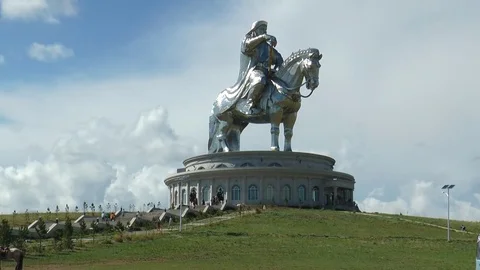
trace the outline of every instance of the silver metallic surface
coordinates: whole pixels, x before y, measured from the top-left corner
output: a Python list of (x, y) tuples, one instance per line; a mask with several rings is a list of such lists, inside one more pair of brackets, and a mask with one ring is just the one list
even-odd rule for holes
[(236, 151), (240, 151), (240, 136), (245, 127), (250, 123), (261, 124), (271, 123), (271, 150), (279, 151), (279, 127), (283, 122), (285, 140), (284, 151), (292, 151), (291, 142), (294, 126), (298, 112), (301, 106), (301, 97), (309, 97), (311, 93), (306, 96), (300, 95), (300, 87), (304, 84), (312, 92), (319, 86), (319, 75), (320, 61), (322, 57), (318, 49), (311, 48), (292, 53), (284, 62), (282, 55), (275, 48), (277, 42), (275, 37), (267, 34), (267, 21), (257, 21), (252, 24), (252, 28), (246, 35), (242, 43), (240, 57), (240, 69), (237, 81), (233, 86), (225, 89), (218, 95), (213, 105), (209, 121), (209, 131), (208, 152), (212, 153)]

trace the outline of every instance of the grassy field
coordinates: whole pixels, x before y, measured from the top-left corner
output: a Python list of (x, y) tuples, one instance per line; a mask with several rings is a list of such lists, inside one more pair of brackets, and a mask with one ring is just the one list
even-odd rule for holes
[[(447, 227), (447, 223), (446, 219), (433, 218), (419, 217), (415, 216), (411, 216), (387, 215), (389, 216), (397, 218), (401, 218), (414, 221), (425, 223), (433, 224), (438, 226)], [(468, 231), (476, 233), (480, 233), (480, 222), (459, 221), (457, 220), (450, 220), (450, 225), (452, 230), (453, 229), (460, 230), (461, 225), (462, 225), (466, 226), (467, 230)]]
[(452, 232), (452, 242), (445, 242), (446, 230), (383, 216), (370, 216), (346, 212), (288, 209), (273, 209), (256, 214), (249, 215), (179, 233), (151, 234), (143, 239), (111, 244), (99, 244), (85, 248), (79, 249), (72, 253), (50, 254), (42, 256), (27, 256), (25, 261), (26, 269), (194, 269), (381, 269), (473, 269), (475, 261), (475, 251), (476, 235)]

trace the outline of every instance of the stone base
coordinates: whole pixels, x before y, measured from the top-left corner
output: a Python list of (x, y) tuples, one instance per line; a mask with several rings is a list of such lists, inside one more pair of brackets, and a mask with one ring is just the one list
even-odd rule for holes
[(223, 194), (226, 204), (234, 206), (238, 204), (262, 205), (297, 206), (303, 207), (354, 208), (353, 193), (355, 181), (353, 176), (345, 173), (333, 171), (335, 160), (331, 157), (315, 154), (298, 152), (256, 151), (240, 151), (233, 152), (209, 154), (192, 157), (184, 161), (184, 168), (178, 169), (176, 174), (169, 176), (164, 180), (170, 191), (170, 203), (173, 208), (177, 207), (181, 201), (189, 205), (190, 194), (198, 199), (198, 205), (207, 205), (218, 204), (216, 196)]

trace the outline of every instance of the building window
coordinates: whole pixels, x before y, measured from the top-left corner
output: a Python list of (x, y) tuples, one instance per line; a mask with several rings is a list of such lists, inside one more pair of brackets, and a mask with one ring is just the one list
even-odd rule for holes
[(228, 167), (224, 164), (220, 164), (215, 167), (217, 168), (226, 168)]
[(256, 186), (255, 185), (251, 185), (248, 189), (248, 200), (251, 201), (258, 200), (258, 195), (257, 191), (258, 191)]
[(196, 170), (204, 170), (205, 168), (201, 166), (202, 167), (200, 167)]
[(319, 188), (315, 186), (312, 190), (312, 200), (315, 202), (319, 202)]
[(204, 186), (202, 190), (202, 201), (205, 202), (210, 201), (211, 197), (210, 194), (210, 190), (209, 186)]
[(283, 201), (286, 201), (287, 202), (291, 200), (291, 190), (289, 186), (287, 185), (285, 185), (282, 190), (282, 197)]
[(298, 187), (298, 194), (299, 202), (305, 202), (306, 200), (306, 191), (305, 186), (302, 185)]
[(174, 205), (177, 205), (178, 203), (178, 191), (175, 191), (174, 201)]
[(232, 187), (232, 200), (235, 201), (239, 201), (240, 199), (240, 187), (237, 185), (236, 185)]
[(266, 191), (266, 200), (269, 201), (273, 202), (274, 200), (274, 189), (272, 185), (268, 185)]

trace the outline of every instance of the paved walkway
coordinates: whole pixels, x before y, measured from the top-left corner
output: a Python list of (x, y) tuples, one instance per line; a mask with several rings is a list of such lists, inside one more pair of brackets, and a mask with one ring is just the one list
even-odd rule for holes
[[(419, 221), (409, 219), (401, 217), (395, 217), (377, 214), (371, 213), (367, 213), (359, 212), (358, 214), (369, 216), (373, 216), (388, 219), (398, 219), (402, 221), (419, 224), (442, 229), (448, 230), (449, 229), (445, 226), (443, 226), (435, 224)], [(450, 228), (450, 232), (451, 231), (462, 233), (477, 235), (476, 233), (472, 232), (464, 231)]]

